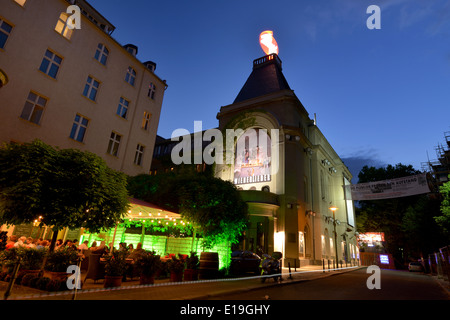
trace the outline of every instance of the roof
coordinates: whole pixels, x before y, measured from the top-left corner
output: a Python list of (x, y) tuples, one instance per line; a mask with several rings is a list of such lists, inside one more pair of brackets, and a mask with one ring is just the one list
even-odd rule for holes
[(255, 60), (253, 62), (253, 68), (252, 72), (236, 98), (234, 102), (235, 103), (261, 96), (278, 91), (285, 90), (291, 90), (287, 81), (282, 72), (281, 61), (276, 54), (271, 54)]

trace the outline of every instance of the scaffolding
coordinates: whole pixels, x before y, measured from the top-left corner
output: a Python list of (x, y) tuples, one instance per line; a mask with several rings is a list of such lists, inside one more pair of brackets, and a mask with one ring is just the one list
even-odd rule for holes
[(437, 159), (433, 160), (429, 160), (425, 163), (422, 163), (422, 170), (430, 173), (438, 186), (449, 181), (450, 167), (450, 131), (444, 132), (445, 144), (438, 143), (435, 149)]

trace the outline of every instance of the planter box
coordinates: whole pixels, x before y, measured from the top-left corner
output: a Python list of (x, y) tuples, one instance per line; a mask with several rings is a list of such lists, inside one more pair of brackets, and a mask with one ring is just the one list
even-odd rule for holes
[(190, 269), (186, 269), (184, 272), (184, 281), (194, 281), (198, 280), (198, 270)]
[(183, 272), (171, 272), (170, 275), (170, 281), (173, 282), (181, 282), (183, 279)]
[(123, 276), (111, 276), (105, 275), (104, 288), (119, 287), (121, 286), (122, 282)]
[(142, 285), (154, 284), (155, 275), (150, 275), (152, 276), (142, 274), (141, 273), (140, 278), (139, 282), (141, 286)]

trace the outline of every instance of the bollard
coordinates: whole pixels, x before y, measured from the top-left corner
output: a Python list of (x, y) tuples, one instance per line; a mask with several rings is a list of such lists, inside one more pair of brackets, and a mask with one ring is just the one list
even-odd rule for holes
[(325, 262), (323, 258), (323, 273), (325, 273)]
[(4, 294), (4, 300), (7, 300), (11, 293), (12, 288), (17, 277), (17, 274), (20, 267), (20, 261), (19, 259), (14, 267), (12, 276), (10, 280), (7, 288)]
[[(77, 292), (78, 288), (77, 287), (78, 281), (80, 281), (81, 271), (80, 272), (80, 274), (76, 277), (75, 281), (75, 285), (74, 292), (72, 296), (72, 300), (76, 300)], [(77, 263), (78, 269), (78, 270), (81, 270), (81, 266), (82, 258), (79, 258), (78, 261), (78, 265)]]
[(291, 270), (290, 262), (288, 262), (289, 274), (289, 279), (292, 279)]

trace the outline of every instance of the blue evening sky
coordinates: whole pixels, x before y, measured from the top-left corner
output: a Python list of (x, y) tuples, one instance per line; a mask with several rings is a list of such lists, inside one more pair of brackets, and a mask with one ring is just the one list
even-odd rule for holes
[[(450, 131), (450, 1), (442, 0), (294, 0), (260, 1), (248, 0), (168, 0), (156, 1), (134, 0), (90, 0), (89, 2), (116, 27), (113, 37), (122, 44), (132, 43), (139, 47), (138, 58), (142, 61), (152, 60), (157, 63), (156, 74), (170, 85), (165, 94), (158, 134), (169, 139), (174, 129), (183, 128), (193, 132), (195, 120), (203, 121), (203, 130), (218, 126), (216, 116), (221, 106), (231, 104), (251, 72), (253, 59), (265, 56), (259, 45), (259, 33), (265, 30), (272, 30), (280, 48), (279, 56), (283, 63), (283, 72), (288, 82), (313, 119), (317, 114), (317, 124), (336, 151), (349, 167), (365, 164), (377, 166), (402, 163), (421, 169), (421, 163), (436, 159), (435, 146), (445, 143), (444, 132)], [(365, 12), (370, 5), (378, 5), (381, 9), (381, 30), (369, 30), (365, 23), (371, 15)]]

